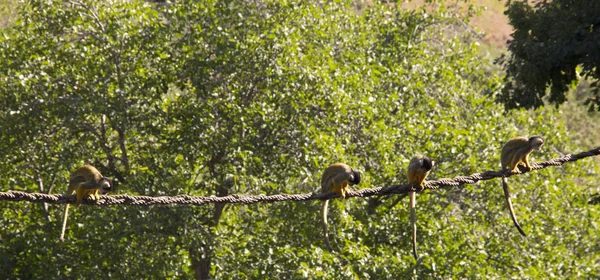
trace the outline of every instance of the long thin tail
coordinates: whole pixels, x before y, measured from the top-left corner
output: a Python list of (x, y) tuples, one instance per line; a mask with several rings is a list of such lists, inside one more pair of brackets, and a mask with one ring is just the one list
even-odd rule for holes
[(506, 177), (502, 177), (502, 182), (504, 193), (511, 217), (514, 224), (520, 233), (522, 235), (526, 237), (526, 235), (519, 224), (514, 213), (514, 210), (511, 202), (510, 195), (507, 183), (507, 181)]
[(332, 252), (333, 250), (330, 244), (328, 235), (327, 220), (328, 204), (328, 200), (326, 200), (323, 202), (322, 213), (322, 223), (324, 234), (324, 242), (329, 251)]
[(417, 259), (418, 261), (417, 246), (417, 238), (416, 217), (416, 211), (415, 206), (416, 202), (415, 195), (416, 195), (414, 191), (409, 193), (410, 201), (410, 212), (411, 224), (413, 236), (412, 235), (413, 251), (413, 255), (416, 261)]
[(66, 229), (67, 222), (68, 216), (69, 205), (68, 203), (65, 207), (64, 216), (61, 233), (60, 238), (61, 243), (63, 240), (64, 242), (64, 237)]

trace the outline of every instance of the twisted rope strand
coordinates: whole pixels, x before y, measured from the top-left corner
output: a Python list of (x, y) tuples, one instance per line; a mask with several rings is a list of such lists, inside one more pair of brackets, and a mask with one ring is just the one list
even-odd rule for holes
[[(335, 193), (309, 193), (305, 194), (293, 194), (259, 195), (245, 196), (236, 194), (222, 197), (212, 196), (206, 197), (185, 195), (152, 197), (146, 196), (116, 195), (102, 195), (99, 201), (85, 200), (81, 204), (96, 205), (116, 205), (120, 204), (145, 206), (154, 205), (180, 204), (193, 205), (203, 205), (211, 203), (235, 203), (250, 204), (262, 202), (302, 201), (330, 199), (340, 197)], [(488, 180), (504, 176), (508, 177), (529, 172), (530, 171), (512, 172), (508, 169), (499, 171), (487, 171), (466, 176), (460, 176), (453, 178), (444, 178), (426, 182), (425, 189), (435, 190), (444, 187), (452, 187), (475, 183), (479, 181)], [(73, 204), (76, 199), (76, 195), (56, 194), (30, 193), (19, 191), (0, 192), (0, 200), (11, 201), (26, 201), (38, 203), (65, 204)], [(406, 184), (384, 187), (370, 188), (347, 192), (346, 198), (357, 197), (365, 197), (409, 193), (410, 187)], [(570, 154), (543, 162), (532, 164), (532, 170), (537, 170), (552, 166), (559, 166), (565, 163), (589, 157), (600, 155), (600, 147), (574, 155)]]

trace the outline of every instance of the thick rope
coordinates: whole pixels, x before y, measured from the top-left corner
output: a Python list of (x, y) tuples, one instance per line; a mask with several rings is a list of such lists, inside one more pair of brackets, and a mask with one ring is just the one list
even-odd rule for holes
[[(102, 205), (115, 205), (120, 204), (146, 206), (153, 205), (179, 204), (198, 205), (213, 203), (237, 203), (250, 204), (262, 202), (301, 201), (330, 199), (340, 197), (335, 193), (312, 193), (307, 194), (297, 194), (255, 195), (251, 196), (233, 195), (221, 197), (212, 196), (208, 197), (184, 195), (152, 197), (146, 196), (116, 195), (102, 195), (99, 201), (85, 200), (81, 204)], [(469, 176), (459, 176), (452, 179), (446, 178), (426, 182), (425, 189), (437, 189), (444, 187), (460, 186), (466, 184), (473, 184), (479, 181), (492, 179), (504, 176), (508, 177), (529, 172), (524, 170), (520, 172), (512, 172), (507, 170), (489, 171), (481, 173), (476, 173)], [(15, 201), (25, 201), (41, 203), (66, 204), (75, 203), (76, 195), (31, 193), (16, 191), (0, 192), (0, 200)], [(409, 193), (410, 187), (406, 184), (381, 187), (348, 192), (345, 198), (358, 197), (382, 196), (384, 195)], [(562, 157), (531, 165), (533, 171), (551, 166), (559, 166), (565, 163), (593, 156), (600, 155), (600, 147), (574, 155), (569, 154)]]

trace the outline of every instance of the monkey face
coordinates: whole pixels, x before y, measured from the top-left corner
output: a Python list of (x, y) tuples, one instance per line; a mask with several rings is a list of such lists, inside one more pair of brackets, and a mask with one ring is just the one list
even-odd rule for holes
[(100, 180), (99, 185), (100, 185), (103, 192), (104, 193), (106, 193), (112, 190), (113, 186), (113, 184), (111, 180), (108, 178), (104, 177)]
[(435, 163), (435, 162), (430, 159), (431, 158), (425, 157), (422, 160), (422, 168), (426, 171), (424, 172), (429, 172), (433, 167)]
[(361, 175), (360, 171), (353, 170), (352, 173), (352, 177), (350, 181), (353, 185), (356, 185), (360, 183), (361, 179)]
[(532, 148), (532, 149), (536, 150), (540, 150), (544, 142), (542, 138), (538, 136), (533, 136), (529, 138), (529, 142)]

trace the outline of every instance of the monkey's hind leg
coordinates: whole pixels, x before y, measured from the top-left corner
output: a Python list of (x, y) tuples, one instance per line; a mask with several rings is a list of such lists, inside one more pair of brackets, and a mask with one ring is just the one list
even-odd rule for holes
[(81, 185), (77, 188), (76, 195), (77, 195), (77, 199), (75, 203), (75, 205), (79, 206), (87, 194), (86, 192)]
[(90, 198), (93, 200), (97, 199), (96, 198), (96, 192), (99, 190), (95, 189), (93, 190), (85, 189), (85, 188), (84, 184), (80, 184), (77, 189), (77, 199), (75, 205), (80, 205), (83, 200), (89, 197)]
[(528, 155), (527, 153), (523, 159), (523, 162), (525, 165), (526, 170), (531, 171), (532, 169), (532, 168), (529, 163), (528, 160), (529, 153)]
[(349, 182), (345, 181), (341, 184), (341, 191), (342, 195), (340, 196), (345, 199), (347, 193), (348, 187), (348, 183)]
[(344, 192), (342, 184), (338, 184), (334, 182), (333, 184), (332, 191), (338, 194), (340, 197), (345, 198), (345, 192)]
[(512, 171), (510, 172), (519, 172), (519, 170), (518, 166), (520, 165), (521, 161), (521, 159), (515, 155), (511, 158), (511, 160), (506, 168), (510, 170)]

